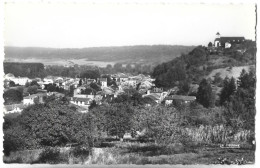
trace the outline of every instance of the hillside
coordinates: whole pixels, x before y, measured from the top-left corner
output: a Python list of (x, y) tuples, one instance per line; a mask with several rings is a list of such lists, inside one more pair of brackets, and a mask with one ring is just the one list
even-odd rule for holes
[(226, 77), (230, 78), (233, 77), (236, 79), (239, 77), (243, 69), (247, 72), (249, 72), (251, 66), (240, 66), (238, 67), (234, 67), (230, 68), (230, 67), (215, 69), (206, 77), (208, 78), (215, 79), (213, 78), (217, 75), (223, 79)]
[(217, 52), (213, 53), (206, 47), (199, 46), (195, 48), (188, 54), (184, 54), (180, 57), (174, 59), (170, 61), (160, 64), (154, 68), (152, 75), (156, 79), (155, 84), (159, 87), (171, 88), (175, 86), (180, 84), (182, 85), (186, 83), (194, 83), (198, 84), (204, 78), (210, 78), (214, 80), (215, 76), (219, 76), (223, 79), (227, 76), (236, 78), (240, 76), (241, 71), (244, 69), (249, 72), (250, 66), (255, 66), (256, 60), (256, 46), (255, 42), (248, 41), (239, 45), (226, 49), (221, 48), (217, 49)]
[(99, 47), (75, 49), (64, 49), (50, 48), (28, 47), (5, 47), (5, 60), (10, 61), (14, 59), (18, 61), (22, 61), (30, 59), (34, 61), (28, 61), (31, 62), (37, 62), (37, 60), (44, 63), (45, 60), (52, 59), (56, 61), (63, 60), (69, 60), (74, 59), (72, 60), (83, 59), (89, 61), (117, 62), (126, 63), (159, 63), (171, 60), (179, 56), (183, 53), (186, 54), (192, 50), (195, 46), (188, 46), (166, 45), (154, 45), (150, 46), (146, 45), (142, 45), (138, 46), (133, 46), (111, 47)]

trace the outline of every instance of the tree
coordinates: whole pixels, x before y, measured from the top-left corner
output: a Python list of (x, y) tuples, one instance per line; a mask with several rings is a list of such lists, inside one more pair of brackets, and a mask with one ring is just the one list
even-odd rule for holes
[(180, 119), (178, 116), (178, 112), (173, 108), (169, 108), (162, 106), (156, 106), (154, 107), (148, 108), (144, 108), (136, 110), (135, 113), (133, 121), (134, 123), (134, 129), (140, 131), (145, 130), (145, 136), (153, 139), (158, 143), (162, 145), (167, 145), (171, 143), (177, 142), (180, 138), (180, 134), (179, 130), (180, 126)]
[(203, 79), (200, 83), (197, 94), (196, 98), (199, 103), (203, 105), (203, 106), (207, 108), (209, 107), (213, 107), (215, 102), (215, 95), (214, 95), (212, 90), (211, 85), (206, 79)]
[(69, 107), (68, 103), (60, 100), (53, 100), (44, 105), (43, 104), (39, 104), (31, 106), (24, 110), (19, 119), (20, 126), (26, 131), (25, 139), (27, 140), (26, 145), (33, 145), (34, 148), (38, 146), (60, 146), (64, 145), (69, 142), (78, 142), (82, 143), (91, 138), (92, 130), (94, 127), (92, 121), (92, 117), (78, 112)]
[(25, 84), (25, 87), (29, 87), (30, 85), (31, 84), (27, 81)]
[(74, 88), (75, 90), (74, 85), (70, 85), (69, 90), (69, 97), (73, 97), (74, 95)]
[(90, 86), (90, 87), (96, 91), (96, 92), (101, 91), (101, 87), (95, 83), (91, 83)]
[(82, 79), (80, 79), (79, 82), (79, 86), (82, 86)]
[(236, 91), (236, 87), (235, 80), (233, 77), (230, 79), (226, 77), (223, 82), (223, 86), (224, 85), (221, 91), (220, 96), (220, 105), (223, 105), (226, 101), (230, 101), (230, 96)]
[(126, 71), (127, 73), (131, 73), (132, 72), (132, 68), (131, 64), (127, 64), (126, 67)]
[(57, 91), (56, 84), (49, 84), (45, 86), (47, 87), (46, 88), (47, 92), (53, 92)]
[(37, 92), (38, 86), (36, 85), (32, 85), (34, 86), (30, 86), (27, 88), (27, 92), (30, 94), (36, 94)]
[(188, 81), (182, 81), (181, 83), (180, 81), (179, 88), (179, 92), (178, 90), (177, 94), (182, 95), (187, 95), (188, 94), (190, 89), (190, 85)]
[(10, 87), (14, 87), (15, 85), (16, 84), (12, 81), (10, 81), (9, 84)]
[(107, 120), (106, 125), (107, 123), (107, 129), (109, 134), (112, 135), (118, 136), (119, 138), (123, 138), (124, 134), (127, 132), (131, 131), (131, 119), (133, 114), (133, 110), (130, 105), (128, 105), (125, 103), (115, 103), (117, 104), (113, 104), (106, 112), (106, 116)]
[(212, 47), (213, 46), (212, 42), (209, 42), (208, 45), (208, 47)]
[(13, 89), (8, 89), (10, 90), (5, 91), (3, 95), (4, 100), (5, 100), (4, 104), (8, 105), (9, 104), (15, 104), (19, 103), (23, 100), (23, 96), (21, 92), (17, 90)]
[(121, 63), (116, 63), (115, 65), (114, 63), (114, 68), (116, 72), (123, 72), (123, 67)]
[(98, 69), (93, 69), (95, 70), (87, 70), (83, 72), (80, 74), (80, 78), (86, 78), (89, 79), (87, 78), (94, 79), (100, 78), (100, 73)]
[(90, 110), (98, 106), (95, 100), (93, 100), (90, 105), (89, 107), (89, 111)]
[(33, 85), (37, 86), (40, 86), (36, 80), (33, 80), (30, 84), (30, 86), (35, 86)]
[(116, 136), (120, 138), (123, 138), (123, 136), (126, 132), (130, 132), (132, 127), (132, 117), (134, 113), (133, 108), (130, 104), (124, 103), (114, 103), (110, 105), (102, 105), (92, 109), (89, 113), (94, 115), (96, 119), (97, 129), (98, 127), (98, 132), (101, 136), (101, 132), (105, 132), (109, 135)]
[(237, 91), (230, 97), (230, 101), (225, 105), (225, 112), (224, 114), (227, 121), (227, 124), (237, 128), (241, 128), (254, 130), (255, 128), (255, 116), (256, 112), (255, 105), (255, 83), (256, 85), (255, 73), (252, 69), (249, 73), (242, 71), (240, 77), (239, 77), (237, 82), (238, 84)]

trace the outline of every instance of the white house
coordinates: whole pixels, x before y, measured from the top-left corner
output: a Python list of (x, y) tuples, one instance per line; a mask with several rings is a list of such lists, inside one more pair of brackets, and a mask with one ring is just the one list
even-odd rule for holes
[(4, 114), (17, 113), (21, 113), (26, 106), (25, 106), (22, 104), (14, 104), (10, 105), (5, 105), (4, 108), (3, 112), (4, 110)]
[(26, 105), (30, 105), (34, 104), (37, 97), (36, 95), (30, 95), (23, 98), (23, 104)]
[(35, 104), (36, 99), (39, 103), (44, 103), (44, 97), (47, 97), (47, 93), (36, 93), (38, 94), (34, 94), (24, 97), (23, 100), (23, 104), (26, 105), (30, 105)]
[(88, 109), (92, 100), (88, 98), (84, 98), (72, 97), (70, 101), (70, 103), (71, 103), (78, 106), (83, 107), (87, 109)]
[(26, 77), (19, 77), (15, 78), (10, 79), (16, 84), (20, 85), (24, 85), (28, 82), (31, 82), (32, 80)]
[(107, 78), (101, 78), (99, 79), (100, 81), (102, 89), (103, 87), (107, 87)]
[(44, 84), (53, 84), (54, 80), (53, 82), (53, 79), (48, 78), (44, 78), (44, 80), (43, 78)]
[(172, 104), (173, 100), (178, 101), (180, 101), (186, 103), (184, 104), (189, 103), (196, 100), (196, 97), (194, 96), (190, 96), (176, 95), (173, 95), (169, 96), (164, 99), (165, 101), (165, 105), (169, 105)]
[(133, 79), (131, 79), (127, 81), (130, 86), (136, 87), (137, 83), (137, 81)]
[(16, 77), (12, 74), (10, 73), (4, 75), (4, 79), (10, 80)]

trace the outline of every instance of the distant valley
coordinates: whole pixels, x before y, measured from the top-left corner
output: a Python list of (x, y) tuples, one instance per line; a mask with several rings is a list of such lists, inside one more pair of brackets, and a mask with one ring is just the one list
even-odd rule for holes
[(138, 46), (133, 46), (111, 47), (102, 47), (84, 48), (78, 49), (74, 48), (68, 49), (49, 48), (31, 47), (5, 47), (5, 62), (40, 62), (46, 65), (66, 65), (70, 64), (87, 65), (96, 65), (101, 67), (105, 67), (108, 64), (114, 65), (116, 63), (124, 63), (122, 64), (133, 63), (152, 64), (154, 65), (174, 59), (182, 54), (186, 54), (196, 47), (194, 46), (165, 45), (142, 45)]

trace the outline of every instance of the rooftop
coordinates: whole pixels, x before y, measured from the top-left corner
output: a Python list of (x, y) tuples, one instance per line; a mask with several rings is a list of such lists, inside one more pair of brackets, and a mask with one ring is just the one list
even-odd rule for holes
[(190, 96), (176, 95), (171, 95), (173, 96), (169, 96), (164, 99), (167, 100), (179, 100), (188, 101), (192, 101), (196, 100), (196, 97), (194, 96)]

